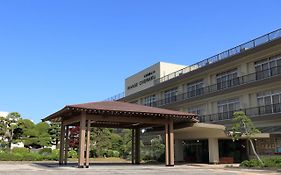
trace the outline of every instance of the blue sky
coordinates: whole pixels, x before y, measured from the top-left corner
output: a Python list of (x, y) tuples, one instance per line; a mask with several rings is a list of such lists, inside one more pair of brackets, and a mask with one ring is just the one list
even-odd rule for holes
[(234, 1), (176, 0), (107, 0), (97, 1), (49, 0), (10, 0), (0, 2), (0, 65), (1, 69), (0, 80), (0, 111), (18, 111), (23, 117), (39, 122), (41, 118), (69, 104), (103, 100), (124, 90), (124, 79), (140, 70), (157, 62), (162, 61), (188, 65), (196, 62), (281, 27), (280, 12), (281, 0), (253, 1), (238, 0)]

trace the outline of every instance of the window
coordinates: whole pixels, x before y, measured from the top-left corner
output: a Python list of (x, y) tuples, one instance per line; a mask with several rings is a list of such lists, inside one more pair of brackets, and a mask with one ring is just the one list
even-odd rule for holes
[(176, 101), (177, 93), (178, 89), (177, 91), (177, 88), (173, 88), (173, 89), (168, 90), (164, 92), (164, 104), (168, 104)]
[(205, 118), (204, 117), (205, 113), (205, 109), (204, 105), (200, 105), (200, 106), (191, 107), (186, 110), (190, 113), (197, 114), (199, 118), (200, 122), (205, 122)]
[(219, 120), (229, 119), (232, 118), (234, 112), (239, 110), (240, 108), (240, 103), (239, 98), (234, 98), (236, 99), (231, 99), (219, 101), (218, 104), (218, 111), (219, 115), (218, 113)]
[(156, 106), (156, 96), (154, 95), (150, 95), (152, 96), (148, 96), (144, 98), (144, 103), (142, 103), (146, 106)]
[(257, 100), (259, 108), (259, 113), (262, 114), (272, 113), (281, 112), (281, 90), (274, 90), (270, 91), (266, 91), (257, 93)]
[(197, 81), (192, 83), (187, 84), (187, 98), (195, 97), (196, 96), (203, 95), (203, 86), (204, 84), (202, 80), (199, 80), (201, 81)]
[(231, 87), (239, 84), (239, 80), (238, 76), (237, 69), (235, 69), (230, 71), (222, 73), (216, 75), (217, 83), (217, 89), (219, 90)]
[(255, 62), (256, 79), (262, 79), (279, 74), (281, 74), (281, 55), (279, 55), (277, 56), (261, 60), (257, 62)]
[(204, 115), (205, 111), (205, 109), (203, 105), (201, 106), (197, 106), (188, 108), (188, 110), (186, 110), (190, 113), (193, 113), (199, 115), (200, 116)]

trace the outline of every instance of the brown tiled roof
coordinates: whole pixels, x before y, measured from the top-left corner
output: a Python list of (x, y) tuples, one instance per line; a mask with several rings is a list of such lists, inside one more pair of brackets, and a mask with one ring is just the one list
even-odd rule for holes
[(68, 111), (85, 111), (89, 113), (98, 114), (102, 114), (121, 115), (133, 115), (144, 116), (142, 115), (150, 116), (167, 117), (175, 119), (183, 119), (190, 120), (196, 122), (197, 120), (197, 115), (195, 114), (177, 111), (159, 108), (140, 105), (126, 102), (116, 101), (104, 101), (100, 102), (96, 102), (86, 103), (81, 104), (67, 105), (62, 109), (55, 113), (43, 119), (43, 121), (53, 120), (62, 116)]

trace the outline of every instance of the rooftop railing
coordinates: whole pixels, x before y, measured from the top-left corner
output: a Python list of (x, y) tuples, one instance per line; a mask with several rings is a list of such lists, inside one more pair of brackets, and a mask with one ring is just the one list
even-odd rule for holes
[(281, 103), (275, 103), (277, 104), (272, 104), (263, 106), (259, 106), (250, 108), (240, 109), (232, 111), (225, 112), (213, 114), (207, 115), (203, 115), (198, 117), (199, 121), (202, 122), (210, 123), (215, 122), (230, 120), (232, 120), (234, 112), (241, 111), (245, 112), (246, 115), (252, 117), (256, 117), (264, 115), (275, 114), (281, 113)]
[[(281, 29), (278, 29), (274, 31), (257, 38), (225, 51), (218, 54), (214, 56), (210, 57), (192, 65), (167, 75), (154, 80), (154, 85), (164, 82), (177, 77), (183, 74), (185, 74), (195, 70), (199, 68), (204, 67), (217, 62), (246, 51), (247, 50), (252, 49), (256, 47), (274, 40), (281, 38)], [(106, 99), (106, 101), (109, 101), (118, 100), (126, 96), (124, 92), (121, 93), (116, 95), (112, 97)]]
[(248, 42), (247, 42), (235, 47), (220, 53), (216, 55), (203, 60), (190, 66), (184, 68), (180, 70), (154, 80), (155, 85), (169, 80), (179, 76), (186, 73), (193, 71), (199, 68), (204, 67), (210, 64), (212, 64), (219, 61), (241, 53), (245, 51), (256, 47), (274, 40), (281, 38), (281, 29), (278, 29), (274, 31), (257, 38)]
[(207, 86), (191, 91), (186, 92), (167, 98), (160, 99), (154, 102), (152, 106), (159, 107), (170, 104), (186, 100), (205, 95), (209, 94), (226, 90), (232, 88), (247, 84), (254, 82), (265, 80), (276, 76), (281, 75), (281, 66), (275, 66), (277, 67), (272, 67), (272, 68), (257, 72), (234, 78), (229, 80)]
[(118, 94), (108, 98), (103, 101), (116, 101), (124, 97), (125, 97), (125, 92), (122, 92)]

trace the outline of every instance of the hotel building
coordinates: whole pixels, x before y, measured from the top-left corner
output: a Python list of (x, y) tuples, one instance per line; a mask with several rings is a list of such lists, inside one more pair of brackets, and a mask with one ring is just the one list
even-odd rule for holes
[[(271, 155), (281, 153), (281, 29), (279, 29), (250, 41), (189, 66), (178, 65), (174, 64), (160, 62), (145, 69), (125, 80), (125, 91), (124, 96), (119, 96), (118, 100), (150, 106), (194, 113), (198, 114), (201, 123), (219, 124), (224, 126), (230, 130), (232, 125), (232, 116), (235, 111), (244, 111), (253, 121), (255, 126), (263, 132), (270, 133), (270, 138), (255, 140), (257, 152), (264, 155)], [(176, 160), (180, 161), (203, 162), (208, 162), (205, 157), (208, 153), (208, 145), (213, 144), (217, 144), (219, 148), (219, 157), (228, 157), (230, 149), (235, 162), (238, 162), (244, 159), (245, 152), (244, 148), (249, 145), (243, 141), (232, 145), (232, 140), (220, 139), (210, 139), (202, 137), (192, 137), (188, 136), (188, 132), (179, 134), (175, 133), (175, 148)]]

